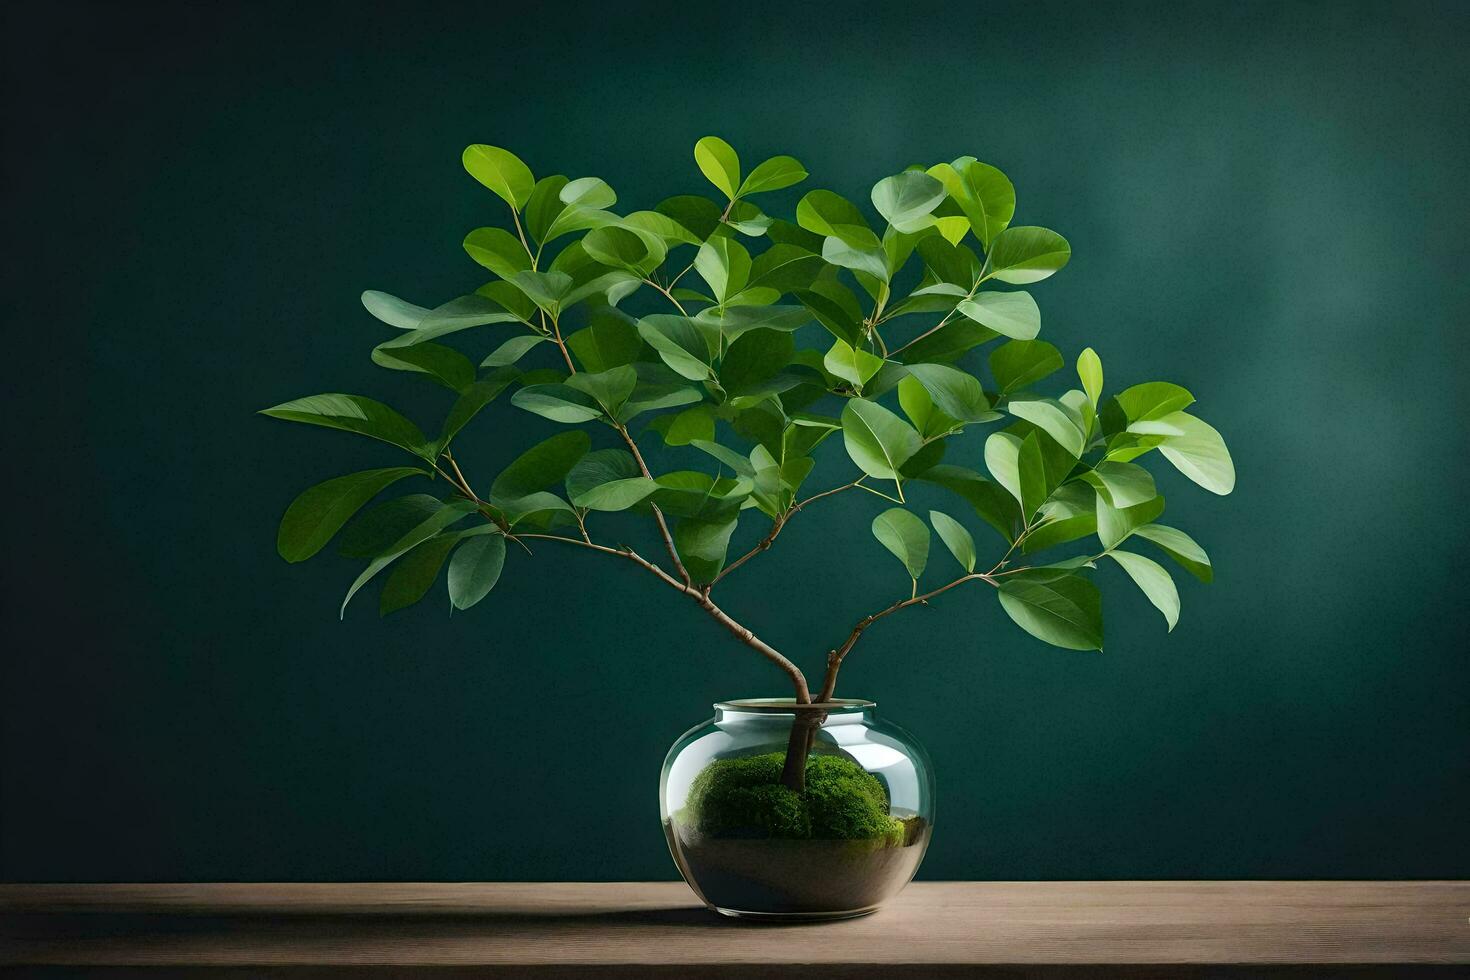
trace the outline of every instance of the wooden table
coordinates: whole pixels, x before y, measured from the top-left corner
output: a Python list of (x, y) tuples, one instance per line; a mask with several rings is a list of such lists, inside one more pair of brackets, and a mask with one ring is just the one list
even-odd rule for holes
[(866, 918), (816, 925), (754, 925), (720, 918), (700, 907), (681, 883), (21, 885), (0, 885), (0, 967), (8, 976), (113, 974), (116, 968), (164, 968), (169, 975), (322, 976), (393, 975), (557, 977), (755, 976), (760, 977), (1135, 977), (1324, 975), (1357, 977), (1470, 976), (1470, 882), (1095, 882), (959, 883), (915, 883), (887, 908)]

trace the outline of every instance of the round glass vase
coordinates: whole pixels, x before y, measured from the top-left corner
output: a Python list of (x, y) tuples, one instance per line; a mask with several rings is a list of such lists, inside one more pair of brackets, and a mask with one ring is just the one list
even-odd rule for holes
[(709, 908), (727, 916), (774, 919), (833, 919), (868, 914), (902, 890), (919, 868), (933, 829), (935, 792), (931, 764), (919, 743), (906, 730), (878, 718), (872, 701), (846, 699), (800, 706), (791, 699), (750, 699), (716, 703), (714, 717), (684, 733), (672, 746), (663, 764), (660, 788), (661, 814), (671, 853), (683, 877)]

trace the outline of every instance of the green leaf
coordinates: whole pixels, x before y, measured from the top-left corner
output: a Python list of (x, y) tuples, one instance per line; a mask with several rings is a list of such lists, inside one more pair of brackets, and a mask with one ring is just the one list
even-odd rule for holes
[(1022, 440), (1017, 452), (1017, 464), (1022, 512), (1027, 521), (1038, 512), (1050, 494), (1050, 487), (1047, 479), (1045, 461), (1042, 454), (1040, 438), (1036, 432), (1031, 432)]
[(944, 295), (968, 295), (980, 274), (979, 260), (969, 248), (952, 244), (940, 236), (927, 236), (916, 242), (916, 249), (920, 254), (926, 267), (937, 281), (931, 284), (930, 289), (937, 285), (949, 285), (957, 288), (958, 292), (942, 291)]
[(566, 234), (614, 225), (619, 222), (618, 216), (604, 210), (577, 205), (564, 207), (551, 223), (542, 242), (543, 245)]
[(709, 286), (713, 294), (721, 304), (745, 287), (751, 271), (752, 261), (748, 251), (730, 236), (716, 236), (701, 244), (694, 260), (694, 268)]
[(524, 271), (517, 274), (509, 281), (539, 308), (553, 315), (557, 313), (561, 302), (573, 286), (574, 282), (571, 276), (561, 272), (546, 272)]
[(1039, 227), (1020, 226), (1006, 228), (997, 235), (991, 245), (987, 258), (988, 274), (1005, 282), (1022, 285), (1045, 279), (1066, 265), (1070, 257), (1070, 247), (1065, 238), (1053, 231)]
[(696, 244), (709, 238), (720, 225), (721, 207), (710, 199), (694, 195), (683, 195), (667, 199), (656, 206), (656, 212), (667, 216), (689, 231), (691, 237)]
[(773, 289), (779, 294), (812, 286), (816, 277), (824, 267), (820, 256), (798, 246), (789, 244), (775, 244), (754, 258), (751, 267), (747, 289)]
[(638, 372), (630, 365), (623, 365), (600, 372), (579, 372), (567, 378), (565, 384), (569, 387), (590, 395), (600, 404), (609, 417), (614, 417), (638, 384)]
[(931, 467), (918, 475), (917, 479), (934, 483), (951, 491), (969, 503), (976, 513), (1008, 541), (1014, 541), (1020, 530), (1022, 521), (1018, 502), (1004, 487), (974, 471), (960, 466), (942, 464)]
[(1037, 520), (1023, 541), (1022, 551), (1029, 554), (1095, 534), (1097, 530), (1095, 493), (1087, 484), (1071, 483), (1057, 488), (1037, 512)]
[(744, 333), (731, 344), (723, 359), (719, 370), (720, 382), (728, 393), (742, 393), (753, 390), (779, 373), (790, 361), (794, 352), (794, 344), (791, 333), (767, 329), (755, 329)]
[(755, 473), (754, 466), (748, 458), (733, 450), (714, 441), (698, 439), (693, 439), (690, 445), (706, 453), (732, 469), (740, 477), (753, 477)]
[(741, 172), (738, 155), (730, 145), (718, 137), (706, 135), (697, 142), (694, 149), (695, 161), (704, 176), (730, 199), (737, 198)]
[(483, 185), (495, 193), (518, 211), (528, 202), (535, 185), (535, 179), (529, 168), (514, 154), (501, 148), (482, 144), (475, 144), (466, 148), (462, 156), (463, 164), (467, 172)]
[(1085, 433), (1083, 421), (1070, 409), (1058, 400), (1035, 398), (1009, 401), (1006, 406), (1008, 413), (1032, 423), (1044, 431), (1075, 458), (1081, 456), (1085, 447)]
[(738, 512), (733, 515), (715, 519), (681, 518), (672, 530), (676, 549), (683, 563), (696, 583), (708, 583), (718, 576), (724, 565), (730, 539), (738, 523)]
[(1165, 502), (1163, 496), (1156, 496), (1138, 504), (1121, 508), (1115, 507), (1100, 493), (1096, 499), (1097, 535), (1104, 548), (1110, 550), (1128, 538), (1136, 529), (1153, 521), (1163, 512)]
[(858, 343), (863, 331), (862, 321), (863, 315), (852, 292), (840, 284), (819, 281), (813, 284), (811, 289), (795, 291), (794, 295), (819, 323), (835, 337), (851, 345)]
[(947, 548), (967, 573), (973, 573), (976, 565), (976, 550), (973, 537), (961, 524), (945, 513), (932, 509), (929, 514), (932, 525)]
[(348, 525), (341, 533), (336, 551), (345, 558), (371, 559), (387, 551), (391, 545), (414, 527), (435, 514), (443, 507), (443, 500), (426, 493), (415, 493), (389, 500), (365, 511)]
[(1135, 536), (1150, 540), (1187, 571), (1203, 583), (1210, 583), (1213, 579), (1212, 564), (1206, 552), (1187, 533), (1172, 527), (1154, 524), (1148, 524), (1134, 529)]
[(459, 392), (475, 381), (476, 369), (472, 362), (462, 354), (447, 346), (431, 343), (424, 343), (413, 346), (388, 348), (381, 345), (373, 349), (370, 355), (373, 363), (386, 368), (422, 374), (453, 391)]
[(577, 461), (588, 453), (591, 443), (589, 435), (580, 429), (555, 435), (528, 449), (507, 466), (495, 479), (490, 489), (491, 498), (515, 499), (548, 489), (561, 483)]
[(944, 433), (953, 427), (954, 421), (935, 409), (932, 398), (919, 380), (911, 375), (901, 379), (898, 386), (898, 399), (901, 408), (911, 423), (920, 432), (921, 438)]
[(1010, 579), (1003, 581), (998, 590), (999, 602), (1014, 622), (1031, 635), (1053, 646), (1076, 650), (1100, 650), (1102, 646), (1101, 596), (1093, 584), (1079, 576), (1067, 575), (1048, 582), (1041, 582)]
[(907, 171), (880, 181), (872, 188), (871, 199), (876, 209), (896, 230), (906, 233), (918, 232), (932, 225), (931, 213), (947, 197), (945, 187), (939, 180), (920, 171)]
[(640, 502), (659, 489), (658, 484), (650, 478), (638, 476), (608, 482), (585, 489), (570, 499), (574, 506), (590, 510), (611, 512), (625, 510)]
[(715, 421), (712, 406), (700, 403), (676, 415), (659, 416), (649, 426), (660, 432), (667, 446), (682, 446), (691, 444), (694, 440), (713, 441), (715, 434)]
[(961, 314), (1007, 337), (1018, 340), (1030, 340), (1036, 337), (1040, 328), (1040, 311), (1030, 294), (1024, 291), (1009, 292), (983, 292), (968, 300), (961, 302), (957, 308)]
[(903, 563), (911, 578), (917, 580), (926, 566), (930, 541), (930, 530), (921, 519), (901, 507), (894, 507), (881, 513), (872, 521), (871, 530), (876, 539)]
[(1059, 350), (1047, 342), (1038, 340), (1020, 341), (1013, 340), (1002, 345), (990, 352), (988, 360), (992, 373), (1001, 391), (1005, 393), (1024, 388), (1060, 369), (1064, 363)]
[(519, 289), (507, 282), (496, 280), (483, 286), (474, 294), (457, 298), (424, 313), (416, 327), (380, 345), (386, 349), (413, 346), (470, 328), (496, 323), (515, 322), (528, 323), (536, 308)]
[(600, 486), (641, 477), (642, 472), (633, 456), (624, 449), (604, 449), (587, 453), (571, 469), (566, 476), (565, 485), (569, 499), (574, 501)]
[(486, 596), (498, 581), (503, 567), (506, 549), (504, 538), (496, 533), (472, 537), (463, 543), (451, 559), (448, 574), (448, 589), (452, 607), (462, 610), (470, 608)]
[(394, 467), (359, 472), (325, 481), (306, 490), (289, 505), (280, 523), (277, 542), (278, 553), (288, 562), (304, 561), (319, 552), (354, 514), (376, 495), (392, 483), (412, 475), (429, 476), (427, 471), (412, 467)]
[(581, 241), (582, 246), (588, 256), (597, 262), (612, 268), (625, 270), (640, 276), (650, 274), (666, 257), (666, 247), (658, 236), (639, 232), (617, 225), (608, 225), (590, 230)]
[(406, 552), (437, 534), (446, 527), (477, 509), (473, 501), (456, 501), (443, 504), (440, 508), (393, 543), (381, 554), (374, 558), (350, 587), (343, 601), (339, 616), (345, 616), (345, 608), (355, 594), (384, 568)]
[(737, 196), (741, 196), (786, 188), (801, 182), (809, 175), (801, 163), (793, 157), (781, 155), (766, 160), (754, 168), (739, 187)]
[(1096, 464), (1091, 471), (1082, 474), (1081, 478), (1095, 488), (1099, 494), (1106, 496), (1109, 503), (1116, 508), (1125, 508), (1150, 500), (1158, 495), (1152, 475), (1144, 468), (1131, 463), (1111, 461), (1103, 461)]
[(271, 417), (361, 434), (398, 446), (422, 457), (429, 449), (423, 434), (415, 424), (388, 406), (364, 396), (331, 393), (296, 399), (264, 410), (260, 413)]
[(576, 514), (570, 505), (555, 494), (543, 490), (522, 497), (512, 498), (494, 498), (493, 503), (501, 512), (508, 523), (514, 527), (523, 524), (543, 529), (562, 524), (576, 525)]
[(374, 290), (367, 290), (362, 293), (361, 302), (370, 314), (386, 324), (405, 330), (412, 330), (417, 328), (430, 311), (425, 308), (408, 302), (385, 292)]
[(585, 371), (599, 372), (636, 362), (644, 350), (644, 343), (638, 331), (636, 321), (620, 311), (609, 307), (593, 310), (586, 327), (567, 336), (565, 342)]
[(1186, 388), (1167, 382), (1149, 382), (1129, 387), (1114, 398), (1130, 422), (1160, 420), (1187, 407), (1195, 401), (1194, 397)]
[(866, 247), (854, 246), (838, 237), (829, 237), (824, 240), (822, 256), (829, 263), (869, 275), (883, 283), (888, 283), (890, 276), (887, 255), (881, 246)]
[(431, 448), (433, 458), (446, 449), (456, 435), (514, 379), (515, 373), (513, 369), (501, 369), (467, 387), (456, 401), (448, 414), (439, 438)]
[(933, 221), (934, 226), (941, 236), (952, 245), (958, 245), (970, 230), (970, 224), (967, 218), (962, 216), (934, 216)]
[(893, 413), (879, 404), (859, 398), (851, 398), (845, 405), (841, 416), (845, 448), (854, 462), (869, 476), (899, 481), (899, 468), (921, 448), (921, 440), (917, 431)]
[(978, 161), (971, 160), (952, 164), (941, 164), (929, 169), (929, 173), (939, 179), (964, 213), (982, 246), (988, 249), (992, 241), (1008, 224), (1014, 214), (1016, 200), (1014, 188), (1009, 179), (997, 168)]
[(384, 616), (418, 602), (432, 586), (449, 552), (460, 539), (455, 535), (439, 535), (417, 545), (396, 562), (380, 594), (379, 613)]
[(463, 241), (463, 247), (472, 259), (504, 280), (511, 280), (519, 273), (531, 269), (530, 258), (519, 239), (502, 229), (493, 227), (483, 227), (470, 232)]
[(570, 206), (580, 206), (597, 209), (609, 208), (616, 203), (617, 197), (612, 188), (601, 178), (591, 177), (584, 177), (567, 182), (559, 191), (558, 196), (563, 203)]
[(970, 350), (999, 336), (996, 332), (968, 319), (956, 319), (928, 335), (909, 344), (897, 357), (902, 363), (910, 365), (927, 362), (951, 362)]
[(804, 196), (798, 204), (796, 211), (797, 224), (803, 229), (824, 237), (834, 237), (854, 248), (877, 249), (881, 243), (855, 205), (833, 192), (826, 190), (813, 190)]
[(660, 363), (640, 362), (631, 366), (638, 374), (639, 380), (632, 394), (617, 413), (616, 420), (625, 424), (644, 412), (687, 405), (701, 401), (703, 396), (700, 391), (685, 384), (679, 376)]
[(1162, 613), (1171, 632), (1177, 623), (1180, 610), (1180, 599), (1176, 587), (1167, 571), (1152, 559), (1125, 551), (1111, 551), (1107, 554), (1119, 564), (1154, 606)]
[(860, 349), (855, 349), (842, 340), (837, 338), (824, 357), (823, 363), (827, 371), (839, 378), (847, 381), (859, 389), (883, 367), (883, 359)]
[(1012, 432), (997, 432), (988, 436), (984, 448), (984, 459), (986, 467), (993, 479), (1008, 491), (1018, 504), (1023, 504), (1024, 500), (1021, 483), (1019, 455), (1023, 439)]
[(652, 346), (666, 364), (681, 376), (690, 380), (703, 381), (713, 377), (713, 351), (706, 331), (687, 317), (671, 314), (657, 314), (641, 318), (637, 327), (640, 336)]
[(1179, 436), (1166, 436), (1158, 451), (1183, 474), (1198, 485), (1218, 495), (1227, 495), (1233, 490), (1236, 478), (1232, 459), (1220, 433), (1203, 420), (1183, 412), (1176, 412), (1158, 421), (1183, 431)]
[(538, 345), (547, 342), (549, 338), (532, 334), (515, 336), (500, 345), (481, 362), (481, 367), (501, 367), (513, 365), (532, 349)]
[(804, 307), (787, 305), (768, 305), (764, 306), (734, 306), (723, 309), (712, 308), (701, 311), (693, 318), (693, 322), (706, 329), (711, 340), (711, 350), (718, 346), (716, 342), (721, 334), (727, 342), (732, 342), (746, 332), (761, 328), (783, 331), (793, 331), (810, 322), (811, 316)]
[(556, 175), (543, 178), (536, 183), (525, 207), (525, 224), (526, 230), (536, 242), (543, 243), (549, 240), (548, 235), (553, 223), (566, 207), (560, 196), (561, 191), (569, 183), (568, 178), (563, 175)]
[(1103, 388), (1103, 371), (1099, 356), (1092, 348), (1088, 347), (1079, 355), (1077, 363), (1077, 373), (1089, 399), (1094, 408), (1098, 405)]
[(573, 424), (597, 419), (603, 415), (603, 410), (593, 397), (565, 384), (554, 383), (527, 386), (515, 392), (510, 402), (519, 408), (558, 422)]
[(958, 422), (978, 422), (1000, 418), (999, 414), (992, 411), (979, 380), (965, 372), (946, 365), (926, 363), (909, 365), (907, 374), (924, 387), (936, 407)]

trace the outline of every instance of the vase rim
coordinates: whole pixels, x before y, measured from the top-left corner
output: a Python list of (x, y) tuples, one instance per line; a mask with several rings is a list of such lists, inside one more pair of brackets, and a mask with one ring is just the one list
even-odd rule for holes
[(875, 702), (866, 699), (836, 698), (826, 702), (799, 704), (792, 698), (759, 698), (737, 699), (716, 702), (713, 706), (715, 709), (762, 713), (792, 713), (796, 711), (822, 711), (827, 713), (857, 711), (876, 707)]

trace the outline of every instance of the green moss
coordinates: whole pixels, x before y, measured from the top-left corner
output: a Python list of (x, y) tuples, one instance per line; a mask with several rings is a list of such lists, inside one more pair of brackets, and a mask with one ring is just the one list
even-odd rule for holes
[(901, 846), (905, 835), (903, 822), (888, 816), (888, 798), (881, 783), (850, 759), (831, 755), (814, 755), (807, 760), (805, 792), (798, 794), (780, 784), (785, 754), (778, 752), (749, 757), (715, 760), (699, 773), (692, 785), (684, 818), (703, 834), (718, 838), (759, 838), (863, 840)]

